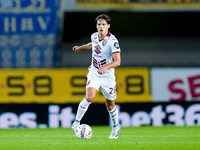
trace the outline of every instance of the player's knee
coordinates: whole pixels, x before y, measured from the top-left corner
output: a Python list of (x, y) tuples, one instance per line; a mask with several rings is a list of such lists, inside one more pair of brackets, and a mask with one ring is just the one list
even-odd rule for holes
[(107, 109), (110, 111), (114, 108), (115, 105), (111, 104), (106, 104)]
[(94, 100), (94, 96), (92, 95), (88, 95), (86, 98), (86, 99), (88, 102), (92, 102)]

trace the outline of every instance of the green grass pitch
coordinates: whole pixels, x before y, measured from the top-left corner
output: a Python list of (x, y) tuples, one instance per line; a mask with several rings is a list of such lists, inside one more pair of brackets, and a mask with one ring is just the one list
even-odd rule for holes
[(91, 139), (87, 140), (79, 140), (74, 134), (71, 128), (47, 129), (0, 129), (0, 150), (39, 150), (37, 149), (45, 150), (106, 150), (200, 150), (200, 127), (196, 126), (192, 127), (177, 127), (173, 126), (165, 127), (153, 127), (149, 126), (143, 127), (123, 127), (119, 134), (119, 138), (110, 140), (108, 138), (112, 128), (105, 126), (92, 126), (93, 132)]

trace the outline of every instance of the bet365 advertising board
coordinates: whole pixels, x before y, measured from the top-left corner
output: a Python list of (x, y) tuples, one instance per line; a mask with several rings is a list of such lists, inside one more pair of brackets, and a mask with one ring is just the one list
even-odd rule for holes
[[(200, 126), (200, 104), (196, 102), (167, 102), (159, 103), (153, 102), (155, 103), (121, 103), (116, 105), (119, 111), (119, 121), (122, 127), (129, 127), (152, 126), (162, 126), (166, 125), (181, 126), (194, 126), (196, 125)], [(79, 104), (70, 103), (66, 104), (0, 104), (0, 129), (15, 128), (69, 128), (74, 120), (78, 105)], [(89, 107), (87, 112), (81, 121), (81, 123), (85, 123), (91, 125), (111, 125), (111, 119), (107, 110), (104, 104), (92, 103)]]

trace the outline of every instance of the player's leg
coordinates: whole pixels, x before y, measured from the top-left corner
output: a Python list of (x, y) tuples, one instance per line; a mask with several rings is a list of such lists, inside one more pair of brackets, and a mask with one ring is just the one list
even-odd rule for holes
[(110, 100), (106, 98), (106, 106), (111, 118), (113, 127), (112, 126), (112, 131), (109, 137), (109, 139), (114, 139), (118, 138), (119, 131), (121, 127), (119, 124), (118, 117), (118, 110), (115, 105), (115, 100)]
[(92, 102), (94, 99), (96, 92), (99, 88), (100, 87), (99, 84), (98, 78), (93, 74), (92, 73), (88, 73), (87, 77), (86, 90), (86, 96), (80, 103), (78, 107), (78, 108), (75, 119), (74, 123), (72, 124), (72, 128), (75, 133), (76, 129), (80, 123), (80, 122), (87, 110), (89, 106)]
[(95, 88), (91, 87), (90, 87), (86, 89), (86, 96), (79, 104), (75, 119), (75, 120), (72, 125), (72, 128), (75, 133), (76, 131), (76, 129), (80, 123), (81, 120), (88, 109), (89, 106), (92, 102), (95, 96), (96, 90)]
[(92, 102), (94, 99), (96, 93), (96, 89), (92, 87), (90, 87), (86, 89), (86, 96), (80, 103), (78, 107), (77, 113), (76, 116), (76, 121), (80, 122), (83, 117), (89, 106)]
[(115, 100), (108, 100), (106, 97), (106, 103), (105, 101), (106, 105), (106, 106), (112, 120), (112, 123), (114, 127), (118, 125), (118, 110), (115, 105)]
[(101, 78), (101, 86), (102, 92), (106, 99), (106, 101), (105, 101), (107, 109), (110, 115), (112, 121), (112, 125), (113, 125), (111, 134), (109, 138), (111, 139), (115, 139), (118, 138), (118, 132), (119, 134), (120, 126), (118, 120), (118, 110), (115, 105), (115, 100), (117, 96), (115, 95), (117, 94), (116, 89), (116, 85), (115, 76), (113, 75), (114, 76), (109, 76), (105, 78)]

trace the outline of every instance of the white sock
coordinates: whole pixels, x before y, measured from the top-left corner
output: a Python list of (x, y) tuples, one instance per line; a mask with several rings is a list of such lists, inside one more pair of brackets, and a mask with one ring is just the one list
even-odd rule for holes
[(92, 102), (88, 102), (85, 97), (79, 104), (76, 116), (76, 121), (79, 121), (80, 123), (80, 121), (84, 115), (88, 108), (91, 103)]
[(108, 111), (110, 115), (112, 120), (113, 126), (114, 127), (118, 126), (118, 110), (115, 106), (112, 110), (108, 110)]

